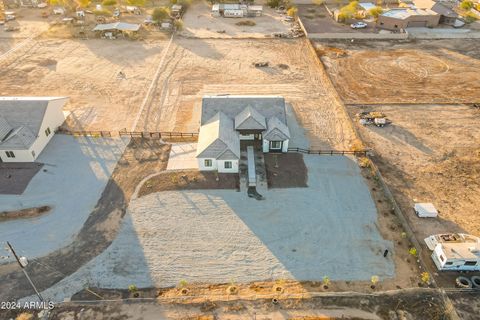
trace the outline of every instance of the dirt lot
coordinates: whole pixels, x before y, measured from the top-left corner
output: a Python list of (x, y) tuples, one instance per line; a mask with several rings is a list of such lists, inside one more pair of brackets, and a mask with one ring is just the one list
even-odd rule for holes
[[(230, 39), (185, 39), (179, 38), (174, 40), (169, 50), (152, 95), (152, 103), (146, 105), (137, 127), (138, 130), (157, 131), (155, 130), (189, 132), (198, 130), (202, 96), (210, 94), (281, 95), (291, 104), (301, 125), (306, 129), (312, 148), (348, 148), (352, 140), (353, 134), (336, 98), (336, 94), (330, 84), (323, 69), (316, 64), (315, 57), (309, 51), (304, 39), (290, 40)], [(269, 67), (256, 68), (251, 64), (259, 61), (269, 62)]]
[[(0, 77), (0, 95), (38, 95), (67, 96), (71, 97), (64, 110), (72, 112), (67, 120), (68, 125), (77, 130), (120, 130), (124, 128), (130, 130), (148, 87), (161, 57), (164, 42), (149, 43), (145, 42), (93, 40), (84, 41), (63, 40), (33, 40), (13, 54), (0, 61), (3, 71)], [(116, 78), (120, 71), (125, 73), (126, 79)]]
[[(281, 21), (285, 16), (278, 13), (264, 4), (263, 1), (256, 1), (256, 4), (263, 5), (263, 14), (261, 17), (241, 18), (235, 18), (213, 17), (211, 14), (211, 4), (205, 1), (197, 1), (190, 6), (183, 17), (184, 23), (184, 29), (180, 34), (185, 37), (206, 38), (258, 38), (271, 37), (273, 33), (283, 33), (288, 32), (291, 24)], [(238, 22), (247, 20), (255, 22), (254, 26), (241, 26), (237, 25)]]
[[(294, 298), (287, 295), (270, 293), (270, 297), (262, 297), (254, 300), (244, 299), (234, 295), (226, 296), (221, 300), (197, 300), (183, 299), (177, 302), (159, 301), (155, 303), (155, 298), (150, 302), (136, 303), (132, 302), (111, 304), (79, 304), (69, 303), (59, 305), (53, 310), (51, 319), (59, 320), (76, 319), (102, 319), (109, 320), (132, 319), (192, 319), (203, 320), (226, 319), (234, 320), (245, 319), (279, 319), (306, 320), (343, 319), (348, 320), (401, 319), (424, 320), (439, 320), (448, 318), (448, 312), (439, 293), (435, 291), (410, 290), (405, 292), (390, 292), (367, 295), (354, 294), (346, 296), (341, 296), (337, 294), (325, 295), (304, 299)], [(19, 312), (4, 312), (5, 317), (12, 317)], [(277, 297), (278, 303), (272, 303), (272, 297)], [(473, 316), (465, 319), (475, 319)], [(271, 292), (272, 286), (267, 288)]]
[[(480, 235), (479, 213), (480, 191), (480, 132), (477, 128), (480, 117), (480, 111), (466, 106), (410, 105), (396, 105), (365, 108), (349, 107), (349, 111), (352, 116), (360, 110), (374, 110), (384, 112), (393, 124), (383, 128), (357, 126), (361, 135), (367, 146), (373, 149), (375, 154), (373, 158), (416, 234), (417, 240), (423, 244), (423, 239), (432, 234), (448, 232), (462, 232)], [(439, 219), (419, 219), (412, 210), (414, 202), (432, 202), (440, 212)], [(443, 285), (452, 286), (454, 274), (436, 280)], [(425, 259), (432, 271), (437, 271), (432, 263), (427, 250), (425, 248)]]
[(435, 41), (393, 42), (369, 41), (316, 43), (316, 47), (339, 94), (346, 104), (408, 103), (470, 103), (480, 101), (480, 73), (476, 71), (480, 69), (480, 44), (469, 40), (439, 40)]

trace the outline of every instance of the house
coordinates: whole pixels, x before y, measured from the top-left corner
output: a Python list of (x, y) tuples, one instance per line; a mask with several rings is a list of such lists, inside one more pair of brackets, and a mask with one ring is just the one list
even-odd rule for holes
[(263, 12), (263, 6), (259, 5), (234, 4), (233, 4), (216, 3), (212, 5), (211, 15), (215, 17), (221, 17), (219, 16), (228, 17), (255, 17), (262, 16)]
[(403, 29), (415, 27), (434, 27), (438, 26), (440, 19), (440, 15), (433, 11), (429, 9), (405, 8), (398, 8), (389, 10), (378, 16), (377, 20), (376, 25), (379, 28), (395, 31), (399, 31)]
[(62, 109), (68, 99), (67, 97), (0, 97), (0, 162), (31, 162), (35, 161), (52, 137), (57, 129), (65, 120)]
[(274, 96), (227, 96), (205, 96), (202, 100), (201, 122), (196, 156), (200, 170), (216, 170), (220, 172), (237, 173), (240, 156), (241, 141), (260, 142), (263, 152), (287, 152), (290, 137), (290, 133), (287, 123), (284, 97)]
[(415, 8), (422, 9), (427, 9), (431, 10), (441, 16), (439, 22), (441, 24), (454, 25), (459, 15), (451, 8), (450, 8), (445, 4), (431, 0), (413, 0), (413, 4)]

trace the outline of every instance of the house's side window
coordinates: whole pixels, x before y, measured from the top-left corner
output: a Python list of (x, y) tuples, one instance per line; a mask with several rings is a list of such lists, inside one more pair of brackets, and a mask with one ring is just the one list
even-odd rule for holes
[(270, 148), (273, 149), (281, 149), (282, 147), (282, 142), (280, 141), (271, 141), (270, 144)]
[(7, 157), (10, 158), (15, 158), (15, 155), (13, 151), (7, 151), (5, 152)]
[(45, 131), (46, 136), (49, 136), (51, 132), (50, 128), (48, 126), (47, 129)]
[(212, 167), (212, 160), (210, 159), (205, 159), (204, 162), (204, 166), (207, 167)]
[(230, 161), (225, 161), (224, 164), (224, 168), (227, 169), (231, 169), (232, 167), (232, 162)]
[(469, 266), (475, 266), (476, 265), (476, 261), (466, 261), (464, 264), (464, 265)]

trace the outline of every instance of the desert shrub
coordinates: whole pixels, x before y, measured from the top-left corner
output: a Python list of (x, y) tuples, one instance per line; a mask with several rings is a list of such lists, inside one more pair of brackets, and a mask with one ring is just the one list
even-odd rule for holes
[(313, 4), (317, 5), (321, 5), (324, 4), (324, 0), (313, 0)]
[(235, 24), (238, 26), (254, 26), (257, 24), (254, 21), (250, 20), (242, 20), (244, 21), (240, 21)]
[(103, 0), (102, 3), (103, 6), (113, 6), (117, 4), (117, 1), (115, 0)]
[(307, 8), (307, 12), (311, 13), (315, 13), (317, 11), (313, 8), (309, 8), (308, 10)]
[(282, 3), (281, 2), (280, 0), (268, 0), (267, 3), (268, 6), (272, 8), (273, 8), (280, 7), (278, 6)]
[(305, 18), (310, 19), (314, 19), (315, 17), (315, 15), (311, 14), (308, 14), (304, 15)]
[(465, 10), (469, 10), (473, 8), (473, 1), (469, 0), (464, 0), (460, 3), (460, 7)]
[(105, 9), (100, 9), (102, 10), (93, 10), (93, 14), (97, 16), (111, 16), (112, 14), (109, 10)]
[(141, 7), (145, 6), (145, 2), (147, 1), (144, 0), (128, 0), (126, 1), (128, 5), (133, 6)]
[(84, 8), (88, 7), (90, 5), (91, 1), (92, 0), (76, 0), (76, 3), (80, 6), (78, 7)]
[(474, 22), (478, 19), (476, 15), (474, 13), (470, 12), (469, 12), (465, 14), (464, 18), (466, 23), (470, 23)]
[(158, 7), (160, 8), (155, 8), (152, 14), (152, 18), (155, 22), (159, 22), (163, 20), (168, 19), (170, 16), (170, 12), (168, 8), (164, 7)]
[(287, 11), (287, 15), (292, 17), (296, 17), (298, 13), (298, 8), (294, 6), (290, 7)]
[(174, 21), (174, 25), (177, 31), (178, 30), (180, 31), (183, 30), (184, 26), (184, 22), (180, 19), (178, 19)]
[(373, 8), (368, 11), (369, 15), (370, 15), (375, 18), (378, 18), (379, 15), (383, 13), (383, 9), (380, 7), (378, 6)]

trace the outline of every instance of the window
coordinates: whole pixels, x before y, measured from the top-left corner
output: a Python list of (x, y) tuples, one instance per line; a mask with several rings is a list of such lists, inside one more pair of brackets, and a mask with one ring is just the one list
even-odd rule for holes
[(205, 159), (204, 162), (204, 166), (207, 167), (212, 167), (212, 160), (210, 159)]
[(445, 261), (445, 257), (442, 255), (439, 256), (441, 261), (444, 262)]
[(34, 158), (35, 156), (35, 151), (33, 149), (31, 153)]
[(282, 148), (282, 142), (280, 141), (271, 141), (270, 144), (270, 149), (273, 149), (278, 150)]
[(6, 151), (5, 153), (8, 158), (15, 158), (15, 155), (13, 151)]
[(225, 161), (224, 164), (224, 168), (227, 169), (231, 169), (232, 167), (232, 162), (230, 161)]
[(469, 266), (475, 266), (476, 265), (476, 261), (466, 261), (464, 264), (464, 265)]
[(46, 136), (49, 136), (51, 132), (50, 128), (48, 126), (47, 129), (45, 131)]

